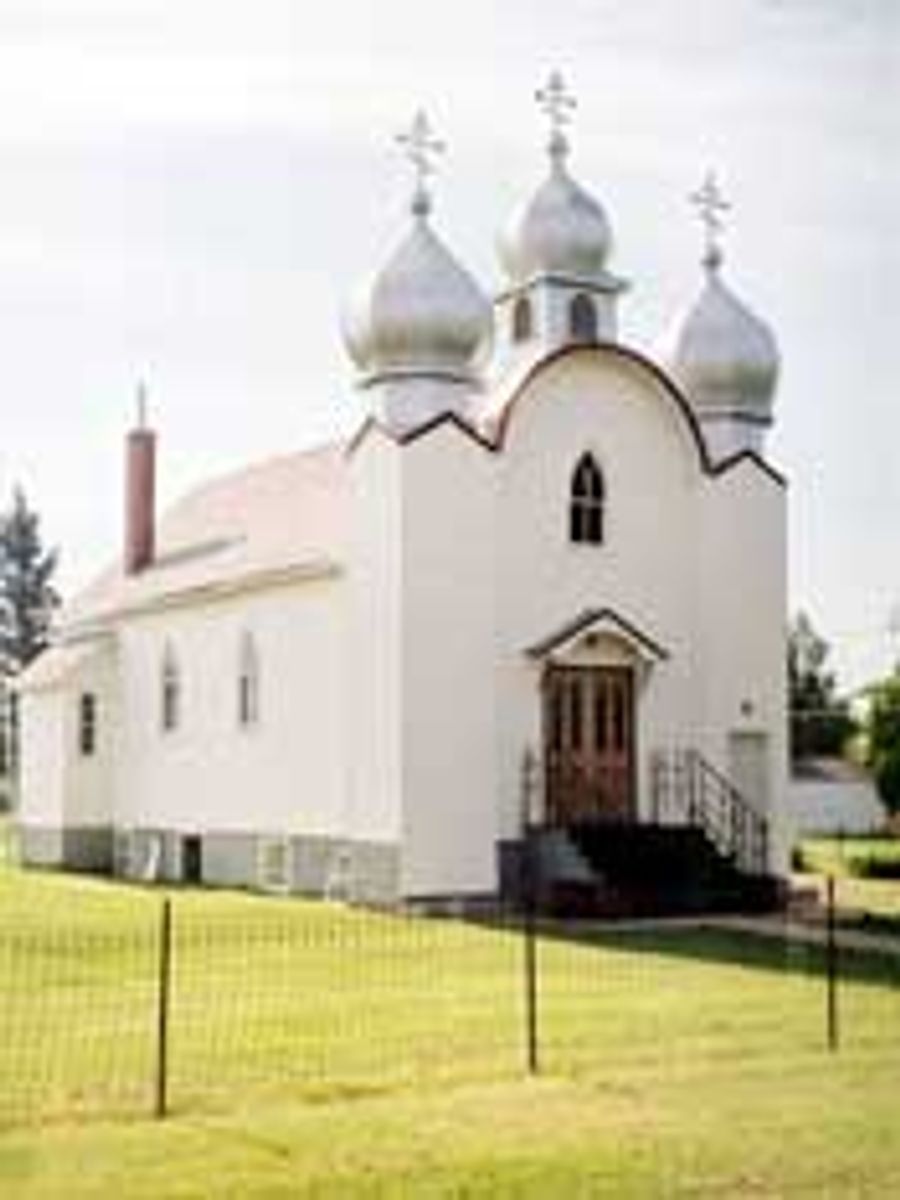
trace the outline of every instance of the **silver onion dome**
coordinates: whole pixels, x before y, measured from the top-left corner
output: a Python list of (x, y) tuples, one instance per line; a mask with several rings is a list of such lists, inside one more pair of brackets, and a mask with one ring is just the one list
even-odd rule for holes
[(609, 222), (601, 205), (570, 176), (560, 155), (552, 160), (551, 172), (534, 194), (515, 211), (499, 242), (500, 258), (512, 283), (523, 283), (536, 275), (547, 274), (560, 275), (589, 280), (602, 274), (613, 244)]
[(772, 401), (777, 381), (780, 359), (776, 339), (766, 324), (743, 304), (721, 279), (722, 252), (716, 238), (721, 229), (719, 215), (729, 207), (720, 194), (713, 176), (709, 174), (701, 189), (692, 196), (706, 229), (706, 250), (702, 261), (706, 277), (700, 295), (675, 321), (660, 346), (659, 357), (687, 395), (698, 414), (739, 415), (765, 424), (772, 420)]
[(519, 206), (499, 239), (501, 261), (512, 283), (521, 284), (538, 275), (558, 275), (581, 280), (590, 280), (604, 276), (606, 263), (612, 248), (611, 228), (604, 209), (569, 173), (566, 163), (570, 147), (564, 131), (575, 103), (558, 72), (553, 72), (544, 88), (535, 95), (550, 121), (550, 135), (547, 147), (550, 159), (550, 173), (533, 195)]
[(349, 353), (365, 376), (371, 379), (391, 375), (430, 375), (466, 381), (474, 379), (477, 362), (485, 351), (492, 332), (492, 310), (488, 300), (470, 274), (455, 259), (428, 223), (431, 201), (424, 178), (434, 169), (430, 157), (443, 149), (443, 144), (434, 138), (424, 113), (417, 113), (409, 132), (398, 137), (416, 171), (416, 185), (411, 205), (412, 225), (384, 264), (360, 289), (345, 315), (343, 333)]
[(489, 302), (467, 271), (457, 262), (430, 227), (424, 213), (417, 213), (412, 227), (387, 260), (358, 293), (345, 316), (344, 337), (348, 350), (358, 367), (367, 375), (401, 372), (428, 372), (469, 378), (491, 333), (492, 315)]
[(760, 420), (771, 421), (772, 400), (779, 370), (779, 356), (776, 341), (770, 329), (742, 303), (723, 282), (716, 271), (710, 271), (700, 296), (684, 315), (677, 320), (662, 355), (670, 372), (686, 393), (697, 411), (742, 413)]

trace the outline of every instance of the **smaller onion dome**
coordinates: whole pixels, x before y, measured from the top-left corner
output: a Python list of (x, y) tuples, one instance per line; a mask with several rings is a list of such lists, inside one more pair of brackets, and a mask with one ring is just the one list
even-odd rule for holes
[(467, 381), (474, 378), (477, 363), (489, 343), (492, 330), (492, 306), (472, 277), (457, 261), (429, 225), (431, 198), (425, 187), (425, 177), (434, 169), (429, 156), (442, 150), (444, 144), (434, 139), (424, 113), (418, 112), (409, 132), (398, 137), (416, 171), (416, 186), (411, 205), (413, 224), (383, 265), (361, 289), (345, 315), (343, 331), (348, 351), (368, 380), (395, 375), (430, 375)]
[(715, 273), (710, 273), (702, 292), (688, 312), (678, 321), (665, 356), (667, 365), (698, 411), (709, 410), (740, 412), (766, 420), (771, 420), (772, 399), (777, 380), (779, 356), (775, 339), (769, 328), (732, 293)]
[(768, 424), (772, 418), (772, 401), (777, 381), (780, 360), (776, 340), (768, 326), (745, 306), (721, 280), (722, 253), (714, 238), (720, 227), (716, 214), (726, 207), (711, 176), (693, 199), (698, 203), (707, 231), (707, 246), (703, 261), (706, 279), (700, 294), (689, 308), (676, 319), (660, 347), (659, 357), (684, 390), (699, 416), (714, 413), (738, 416)]
[(364, 284), (345, 317), (344, 336), (348, 351), (361, 371), (371, 376), (400, 372), (427, 372), (464, 377), (470, 376), (491, 332), (492, 316), (490, 304), (468, 272), (459, 264), (428, 225), (426, 211), (416, 211), (414, 224), (383, 266)]

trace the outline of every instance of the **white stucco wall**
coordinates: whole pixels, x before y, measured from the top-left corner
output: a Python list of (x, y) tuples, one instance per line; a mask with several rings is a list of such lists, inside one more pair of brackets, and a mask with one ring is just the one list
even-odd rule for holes
[(496, 820), (494, 644), (494, 571), (493, 488), (496, 459), (456, 427), (448, 424), (403, 448), (402, 579), (403, 887), (408, 895), (492, 891), (496, 886)]
[(346, 574), (346, 593), (343, 676), (347, 699), (347, 715), (345, 777), (348, 828), (361, 837), (392, 841), (399, 840), (401, 824), (402, 768), (401, 745), (401, 553), (402, 519), (401, 486), (403, 448), (376, 429), (347, 458), (351, 499)]
[(66, 820), (66, 708), (69, 694), (56, 689), (26, 692), (20, 696), (20, 798), (18, 818), (24, 825), (60, 827)]
[[(24, 825), (93, 827), (108, 826), (112, 818), (112, 772), (118, 723), (118, 699), (115, 686), (116, 658), (112, 640), (106, 638), (98, 643), (61, 651), (60, 657), (75, 660), (53, 683), (23, 690), (20, 700), (21, 756), (21, 800), (18, 817)], [(81, 697), (88, 692), (95, 700), (95, 753), (85, 756), (80, 747)]]
[(768, 773), (767, 796), (760, 801), (768, 806), (774, 868), (781, 874), (787, 872), (789, 844), (783, 820), (787, 771), (786, 724), (786, 495), (783, 487), (746, 459), (725, 473), (705, 480), (699, 539), (701, 548), (697, 646), (703, 663), (697, 745), (718, 770), (730, 774), (728, 737), (731, 731), (764, 734), (767, 747)]
[[(62, 696), (66, 768), (65, 805), (67, 824), (79, 826), (109, 826), (113, 816), (113, 773), (120, 716), (119, 699), (116, 688), (117, 658), (114, 645), (108, 641), (101, 651), (86, 660), (85, 664), (68, 680)], [(80, 698), (87, 693), (95, 698), (95, 741), (93, 754), (85, 756), (80, 751)]]
[[(347, 751), (342, 737), (341, 582), (325, 579), (269, 589), (195, 607), (176, 608), (130, 620), (118, 633), (122, 714), (115, 786), (117, 823), (123, 827), (167, 828), (185, 831), (269, 831), (305, 833), (338, 833), (344, 825), (342, 765)], [(246, 729), (239, 726), (237, 701), (240, 648), (245, 632), (254, 636), (259, 660), (259, 721)], [(175, 653), (181, 676), (181, 717), (178, 728), (164, 733), (161, 726), (161, 669), (167, 643)]]

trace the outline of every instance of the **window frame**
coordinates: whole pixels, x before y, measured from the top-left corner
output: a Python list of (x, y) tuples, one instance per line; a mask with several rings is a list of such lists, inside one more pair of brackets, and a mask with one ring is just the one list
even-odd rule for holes
[(80, 693), (78, 707), (78, 746), (80, 758), (91, 758), (97, 755), (97, 744), (98, 706), (96, 693), (92, 691), (85, 691)]
[(260, 670), (259, 653), (256, 638), (247, 630), (242, 635), (240, 643), (237, 685), (237, 721), (239, 729), (248, 730), (258, 726), (260, 719)]
[(569, 543), (575, 545), (601, 546), (606, 542), (606, 515), (607, 493), (605, 475), (595, 455), (589, 449), (580, 456), (570, 477), (568, 512), (569, 520)]
[(165, 735), (174, 734), (182, 726), (182, 701), (183, 689), (181, 672), (177, 657), (171, 645), (167, 643), (163, 656), (160, 685), (160, 730)]

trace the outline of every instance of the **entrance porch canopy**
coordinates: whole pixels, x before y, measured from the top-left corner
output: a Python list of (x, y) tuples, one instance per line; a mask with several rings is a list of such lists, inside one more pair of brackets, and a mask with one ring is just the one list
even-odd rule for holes
[(581, 647), (589, 648), (599, 641), (609, 639), (625, 646), (632, 657), (649, 665), (670, 658), (669, 651), (654, 638), (610, 607), (588, 608), (525, 650), (527, 657), (537, 661), (549, 660)]

